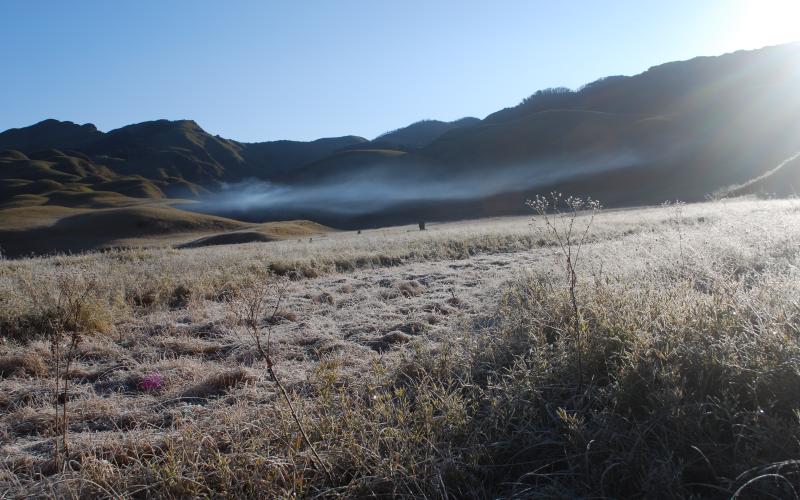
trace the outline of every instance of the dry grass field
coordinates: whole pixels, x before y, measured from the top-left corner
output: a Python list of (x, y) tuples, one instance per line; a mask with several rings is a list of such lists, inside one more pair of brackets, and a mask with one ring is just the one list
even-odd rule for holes
[(481, 498), (572, 497), (793, 497), (800, 489), (800, 200), (737, 200), (600, 212), (592, 220), (576, 263), (577, 244), (568, 248), (576, 275), (573, 288), (559, 241), (546, 224), (574, 223), (581, 230), (589, 224), (589, 213), (565, 220), (523, 217), (429, 225), (423, 233), (412, 227), (329, 233), (277, 241), (180, 249), (161, 247), (0, 261), (0, 497), (379, 497)]
[(173, 246), (206, 246), (230, 243), (261, 242), (309, 236), (330, 231), (330, 228), (306, 220), (274, 222), (256, 224), (215, 216), (190, 212), (173, 207), (181, 200), (155, 201), (129, 198), (133, 203), (112, 207), (80, 207), (49, 205), (5, 208), (0, 204), (0, 254), (14, 258), (37, 255), (51, 255), (59, 251), (68, 253), (106, 250), (116, 248), (136, 248)]

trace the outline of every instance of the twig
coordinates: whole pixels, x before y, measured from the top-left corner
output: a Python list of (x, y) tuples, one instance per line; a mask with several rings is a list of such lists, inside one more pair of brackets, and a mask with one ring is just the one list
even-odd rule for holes
[(254, 341), (258, 352), (265, 360), (269, 376), (279, 389), (290, 411), (292, 417), (304, 441), (311, 451), (318, 464), (324, 471), (330, 483), (334, 483), (331, 472), (316, 450), (307, 433), (292, 403), (288, 392), (274, 370), (274, 364), (271, 354), (271, 341), (272, 327), (285, 294), (285, 287), (281, 287), (271, 315), (267, 321), (268, 326), (266, 348), (264, 348), (259, 331), (259, 320), (266, 301), (266, 288), (256, 289), (257, 296), (249, 298), (251, 299), (239, 313), (248, 316), (244, 320), (250, 330), (250, 335)]

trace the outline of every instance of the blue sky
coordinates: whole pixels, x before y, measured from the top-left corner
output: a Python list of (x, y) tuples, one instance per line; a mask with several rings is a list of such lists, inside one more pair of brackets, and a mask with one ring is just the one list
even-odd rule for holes
[(0, 4), (0, 130), (28, 125), (47, 118), (93, 123), (105, 131), (130, 123), (161, 118), (195, 120), (209, 132), (244, 141), (303, 139), (351, 134), (370, 137), (424, 118), (451, 120), (468, 115), (480, 117), (516, 103), (538, 89), (553, 86), (576, 87), (602, 76), (637, 73), (662, 62), (760, 47), (800, 39), (800, 0), (624, 0), (555, 2), (551, 1), (349, 1), (217, 1), (191, 0), (85, 1), (3, 0)]

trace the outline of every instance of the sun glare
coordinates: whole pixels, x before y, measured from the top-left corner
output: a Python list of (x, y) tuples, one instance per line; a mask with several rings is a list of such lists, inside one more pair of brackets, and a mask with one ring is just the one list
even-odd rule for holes
[(800, 0), (750, 0), (741, 3), (737, 32), (731, 34), (731, 38), (740, 45), (745, 45), (755, 48), (762, 46), (777, 44), (800, 40)]

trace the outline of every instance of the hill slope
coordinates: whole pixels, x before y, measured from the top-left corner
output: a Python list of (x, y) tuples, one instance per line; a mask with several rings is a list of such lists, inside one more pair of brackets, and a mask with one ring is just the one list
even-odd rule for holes
[(15, 207), (0, 209), (0, 249), (3, 255), (8, 257), (94, 250), (115, 247), (176, 245), (180, 247), (190, 247), (288, 239), (312, 235), (329, 231), (327, 227), (308, 221), (275, 222), (255, 225), (221, 217), (184, 211), (165, 204), (138, 204), (140, 205), (109, 208), (71, 208), (56, 206)]
[[(634, 77), (613, 77), (590, 84), (576, 92), (539, 92), (518, 106), (488, 116), (480, 126), (455, 131), (435, 141), (419, 153), (441, 163), (462, 168), (535, 163), (556, 158), (574, 158), (578, 166), (587, 164), (589, 158), (631, 157), (631, 162), (620, 162), (619, 167), (663, 168), (672, 173), (660, 178), (659, 182), (671, 182), (677, 173), (695, 175), (699, 191), (712, 190), (727, 182), (741, 182), (761, 173), (800, 150), (800, 99), (795, 97), (800, 86), (800, 43), (662, 65)], [(650, 185), (638, 185), (639, 190), (656, 188)]]
[[(48, 120), (29, 127), (9, 130), (0, 134), (0, 150), (15, 150), (23, 155), (18, 160), (52, 156), (52, 150), (60, 149), (87, 162), (106, 166), (108, 175), (135, 175), (153, 181), (171, 184), (191, 184), (184, 187), (182, 195), (194, 196), (205, 190), (219, 189), (223, 183), (240, 181), (249, 178), (267, 178), (321, 159), (342, 149), (365, 143), (366, 139), (354, 136), (321, 139), (309, 142), (293, 141), (279, 141), (256, 143), (242, 143), (209, 134), (192, 120), (158, 120), (129, 125), (106, 133), (100, 132), (92, 125), (77, 125), (70, 122)], [(3, 159), (12, 160), (17, 153), (5, 153)]]
[[(800, 101), (796, 89), (800, 88), (800, 44), (788, 45), (659, 65), (637, 76), (604, 78), (575, 91), (560, 89), (538, 92), (519, 105), (490, 115), (479, 123), (447, 132), (410, 155), (344, 162), (340, 156), (321, 161), (327, 168), (315, 168), (312, 176), (306, 168), (297, 171), (298, 181), (329, 182), (343, 187), (371, 179), (381, 180), (366, 193), (380, 191), (385, 205), (395, 201), (394, 216), (408, 223), (421, 216), (420, 202), (429, 203), (428, 217), (494, 215), (524, 210), (522, 200), (536, 193), (554, 190), (599, 197), (612, 205), (658, 203), (666, 199), (698, 200), (721, 187), (749, 181), (800, 151)], [(416, 207), (409, 209), (409, 192), (417, 195)]]
[(203, 198), (197, 208), (219, 214), (230, 208), (219, 200), (236, 200), (237, 210), (258, 221), (309, 217), (348, 226), (379, 225), (390, 222), (412, 222), (419, 218), (454, 217), (507, 214), (524, 210), (522, 200), (538, 192), (554, 190), (595, 196), (612, 205), (655, 203), (668, 199), (697, 200), (724, 187), (746, 184), (800, 152), (800, 43), (658, 65), (636, 76), (614, 76), (595, 81), (577, 90), (549, 89), (537, 92), (518, 105), (498, 111), (481, 120), (469, 118), (453, 122), (421, 121), (368, 141), (355, 135), (307, 142), (281, 141), (247, 144), (211, 135), (191, 120), (146, 122), (103, 133), (91, 126), (48, 120), (27, 128), (0, 133), (0, 146), (17, 150), (0, 157), (0, 204), (19, 206), (58, 203), (68, 206), (87, 206), (95, 196), (111, 204), (109, 195), (91, 195), (88, 190), (146, 199), (170, 197)]
[(9, 149), (17, 149), (25, 151), (33, 151), (52, 148), (80, 148), (92, 143), (103, 135), (94, 125), (90, 124), (79, 125), (68, 121), (63, 122), (51, 119), (47, 119), (31, 126), (22, 128), (13, 128), (0, 133), (0, 150)]
[(369, 143), (372, 149), (394, 149), (410, 151), (422, 148), (452, 130), (471, 127), (480, 123), (479, 119), (472, 117), (466, 117), (450, 122), (445, 122), (437, 120), (422, 120), (401, 128), (382, 134)]

